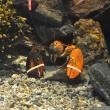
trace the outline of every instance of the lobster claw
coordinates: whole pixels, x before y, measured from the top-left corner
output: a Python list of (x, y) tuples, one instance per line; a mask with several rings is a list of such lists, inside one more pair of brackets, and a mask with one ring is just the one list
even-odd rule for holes
[(80, 75), (83, 69), (84, 61), (82, 51), (78, 48), (75, 49), (74, 48), (70, 54), (70, 57), (67, 65), (66, 72), (67, 76), (71, 79), (73, 79)]
[(37, 78), (38, 77), (42, 77), (44, 75), (45, 69), (45, 65), (42, 57), (40, 52), (38, 52), (40, 51), (36, 49), (38, 48), (33, 47), (30, 52), (27, 58), (26, 64), (26, 68), (27, 74), (29, 77), (33, 77)]

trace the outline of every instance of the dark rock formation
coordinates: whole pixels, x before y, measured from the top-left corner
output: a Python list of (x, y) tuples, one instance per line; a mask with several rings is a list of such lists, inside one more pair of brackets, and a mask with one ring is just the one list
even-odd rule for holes
[(102, 107), (94, 107), (91, 109), (89, 110), (110, 110), (110, 106), (106, 106)]
[(18, 14), (28, 18), (28, 23), (31, 24), (31, 25), (34, 29), (35, 39), (36, 39), (41, 42), (39, 43), (43, 43), (47, 42), (46, 43), (58, 37), (64, 36), (64, 34), (59, 31), (58, 28), (61, 27), (62, 24), (63, 14), (64, 11), (63, 10), (62, 1), (60, 0), (32, 0), (32, 10), (33, 11), (29, 12), (27, 6), (28, 8), (27, 0), (18, 0), (20, 1), (13, 0), (14, 4), (14, 6), (17, 10), (17, 12)]
[(102, 30), (104, 34), (106, 42), (109, 52), (110, 54), (110, 42), (109, 44), (110, 38), (110, 32), (109, 28), (110, 24), (109, 18), (110, 20), (110, 0), (62, 0), (63, 4), (64, 4), (65, 10), (67, 14), (72, 20), (72, 23), (74, 20), (74, 22), (79, 19), (82, 18), (92, 18), (100, 22)]
[(107, 104), (110, 105), (110, 69), (108, 65), (104, 63), (98, 63), (96, 64), (95, 64), (90, 68), (89, 73), (90, 79), (93, 86), (95, 90), (100, 96), (101, 97), (102, 97)]
[[(36, 18), (35, 19), (36, 22), (37, 20), (43, 23), (44, 24), (50, 25), (53, 26), (61, 26), (62, 22), (63, 19), (61, 19), (65, 16), (69, 16), (68, 15), (77, 17), (82, 18), (80, 17), (85, 17), (91, 13), (96, 11), (99, 10), (100, 10), (107, 7), (108, 6), (105, 6), (110, 4), (110, 1), (108, 0), (91, 0), (93, 1), (89, 0), (32, 0), (32, 10), (31, 15), (32, 13), (32, 18)], [(28, 6), (27, 1), (29, 0), (23, 0), (15, 1), (17, 0), (12, 0), (14, 3), (15, 8), (18, 9), (19, 9), (20, 13), (21, 13), (25, 14), (24, 13), (23, 10), (28, 11), (27, 8)]]
[(93, 12), (102, 8), (107, 4), (110, 3), (110, 1), (108, 0), (62, 0), (66, 9), (68, 14), (74, 16), (81, 17), (79, 18), (84, 17), (86, 16), (92, 12)]
[(110, 34), (110, 29), (109, 28), (110, 24), (110, 20), (109, 22), (110, 18), (110, 5), (109, 5), (103, 9), (102, 10), (103, 13), (98, 14), (95, 19), (96, 20), (100, 22), (103, 33), (104, 33), (105, 39), (109, 52), (110, 54), (110, 45), (109, 40), (110, 42), (110, 36), (109, 38)]
[[(96, 19), (101, 22), (102, 27), (106, 35), (108, 36), (110, 35), (108, 26), (109, 26), (110, 23), (105, 21), (109, 21), (109, 17), (110, 18), (108, 14), (107, 14), (108, 16), (104, 16), (103, 19), (100, 17), (99, 16), (100, 14), (98, 14), (99, 13), (105, 9), (107, 9), (106, 8), (108, 4), (109, 6), (110, 2), (109, 0), (32, 0), (32, 10), (33, 11), (29, 12), (27, 6), (27, 0), (13, 0), (14, 4), (14, 6), (17, 10), (17, 13), (26, 17), (29, 18), (29, 23), (34, 27), (35, 31), (36, 38), (42, 40), (40, 41), (44, 42), (48, 41), (53, 40), (57, 37), (65, 36), (65, 34), (60, 33), (62, 32), (57, 32), (59, 31), (57, 30), (65, 24), (71, 23), (71, 21), (74, 22), (78, 20), (79, 18), (83, 18), (88, 17), (94, 18), (94, 16), (96, 16), (95, 19)], [(56, 36), (52, 35), (54, 34), (49, 34), (52, 32), (50, 30), (55, 33)], [(107, 26), (104, 24), (105, 22), (107, 25)], [(42, 32), (44, 33), (42, 37)], [(108, 37), (106, 38), (108, 38), (107, 40), (110, 38)], [(45, 38), (45, 40), (43, 39), (41, 38)], [(97, 17), (97, 14), (99, 15)], [(101, 16), (102, 14), (101, 12)], [(45, 41), (42, 41), (43, 40)]]
[[(46, 44), (53, 40), (58, 39), (65, 35), (65, 34), (60, 31), (59, 28), (52, 27), (42, 26), (35, 26), (36, 36), (40, 38), (39, 39), (43, 45), (44, 44), (46, 43)], [(36, 38), (36, 40), (37, 40), (37, 39)]]
[(94, 60), (95, 62), (104, 57), (104, 52), (106, 47), (105, 44), (104, 40), (104, 36), (101, 29), (99, 22), (97, 22), (91, 19), (81, 19), (74, 24), (74, 28), (73, 35), (75, 36), (73, 40), (73, 44), (74, 43), (82, 49), (85, 59), (85, 64), (91, 63), (92, 61), (92, 64)]
[(21, 13), (23, 15), (30, 14), (30, 15), (32, 18), (35, 24), (39, 24), (39, 22), (41, 26), (41, 24), (45, 25), (56, 26), (60, 26), (62, 22), (63, 12), (63, 8), (61, 0), (32, 0), (32, 10), (33, 11), (29, 12), (27, 6), (28, 8), (27, 0), (17, 1), (13, 0), (14, 4), (14, 6), (18, 11), (18, 13)]

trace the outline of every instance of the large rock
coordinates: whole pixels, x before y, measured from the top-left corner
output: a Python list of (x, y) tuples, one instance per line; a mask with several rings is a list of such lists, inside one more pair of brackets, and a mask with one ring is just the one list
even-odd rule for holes
[(104, 39), (104, 36), (101, 29), (99, 22), (95, 21), (92, 19), (80, 19), (79, 21), (75, 22), (74, 26), (74, 30), (73, 33), (75, 37), (75, 39), (73, 39), (73, 42), (77, 44), (77, 46), (78, 46), (82, 49), (85, 59), (85, 64), (86, 64), (90, 63), (94, 61), (96, 62), (98, 60), (103, 58), (104, 56), (104, 52), (106, 47)]
[[(33, 10), (31, 14), (32, 14), (32, 18), (36, 18), (35, 19), (36, 22), (37, 20), (45, 24), (48, 24), (53, 26), (57, 26), (61, 25), (62, 21), (62, 19), (65, 15), (67, 16), (69, 15), (81, 18), (86, 16), (93, 12), (98, 11), (96, 10), (104, 9), (108, 4), (109, 6), (110, 2), (109, 0), (32, 0), (32, 8)], [(21, 9), (20, 13), (23, 12), (24, 14), (23, 10), (27, 11), (27, 0), (22, 0), (16, 1), (18, 0), (12, 0), (14, 3), (15, 8), (20, 9)]]
[(109, 6), (110, 8), (109, 4), (108, 6), (103, 9), (102, 8), (102, 13), (98, 14), (95, 19), (99, 21), (101, 25), (102, 30), (104, 34), (106, 43), (109, 51), (110, 53), (110, 45), (109, 40), (110, 42), (110, 38), (109, 35), (110, 37), (110, 32), (108, 27), (110, 26), (110, 21), (109, 23), (110, 15), (110, 10)]
[(101, 97), (102, 97), (107, 104), (110, 105), (110, 69), (108, 65), (104, 63), (98, 63), (96, 64), (95, 64), (90, 68), (89, 73), (90, 79), (93, 86), (96, 91), (100, 96)]
[(102, 107), (95, 107), (89, 110), (110, 110), (110, 106), (106, 106)]
[(73, 16), (80, 17), (84, 17), (91, 13), (92, 12), (93, 12), (100, 9), (104, 8), (105, 5), (109, 3), (110, 3), (110, 1), (108, 0), (62, 0), (64, 4), (68, 14)]
[[(61, 0), (32, 0), (32, 11), (29, 13), (28, 13), (27, 6), (28, 8), (27, 0), (18, 0), (20, 1), (13, 0), (15, 8), (19, 10), (17, 11), (23, 15), (31, 16), (33, 21), (34, 21), (35, 24), (40, 24), (38, 23), (45, 25), (43, 24), (47, 25), (56, 26), (60, 26), (62, 22), (63, 12), (63, 8)], [(29, 14), (30, 14), (31, 15), (27, 15)]]
[[(29, 23), (32, 25), (34, 25), (34, 28), (37, 27), (35, 30), (36, 38), (38, 38), (42, 39), (42, 37), (48, 36), (48, 39), (51, 40), (51, 39), (54, 40), (54, 38), (55, 38), (53, 34), (46, 34), (47, 33), (51, 32), (51, 28), (57, 36), (57, 37), (62, 36), (61, 33), (58, 33), (56, 34), (56, 28), (62, 27), (62, 25), (67, 24), (68, 24), (67, 20), (70, 24), (70, 19), (71, 19), (72, 23), (74, 20), (74, 22), (78, 20), (79, 18), (83, 18), (88, 16), (93, 18), (95, 15), (95, 19), (96, 19), (101, 22), (102, 27), (105, 35), (107, 39), (107, 45), (110, 47), (110, 44), (108, 41), (110, 40), (109, 36), (110, 36), (109, 28), (108, 28), (110, 24), (109, 22), (110, 16), (109, 6), (110, 2), (109, 0), (32, 0), (32, 10), (29, 14), (29, 12), (27, 9), (27, 0), (11, 0), (14, 2), (14, 6), (17, 10), (17, 13), (21, 15), (25, 16), (29, 18)], [(38, 29), (43, 30), (43, 28), (47, 28), (43, 31), (46, 31), (44, 32), (45, 36), (38, 36), (43, 33)], [(38, 34), (38, 31), (39, 31), (39, 32), (40, 34)], [(110, 49), (109, 47), (109, 51)], [(48, 28), (50, 29), (47, 29)]]
[(39, 43), (45, 44), (46, 42), (46, 44), (50, 42), (50, 41), (54, 41), (53, 40), (62, 38), (65, 34), (59, 30), (59, 28), (52, 27), (42, 26), (35, 26), (36, 36), (38, 37), (35, 37), (40, 39), (38, 40), (42, 41)]
[(32, 10), (30, 13), (28, 10), (28, 5), (27, 0), (18, 0), (20, 1), (13, 0), (14, 4), (15, 9), (16, 8), (18, 15), (24, 16), (28, 18), (28, 23), (33, 27), (34, 31), (34, 33), (33, 38), (34, 38), (38, 41), (40, 41), (40, 43), (45, 43), (50, 42), (50, 41), (62, 36), (64, 36), (64, 34), (59, 31), (59, 26), (60, 28), (62, 24), (63, 14), (64, 11), (63, 10), (62, 1), (60, 0), (32, 0)]

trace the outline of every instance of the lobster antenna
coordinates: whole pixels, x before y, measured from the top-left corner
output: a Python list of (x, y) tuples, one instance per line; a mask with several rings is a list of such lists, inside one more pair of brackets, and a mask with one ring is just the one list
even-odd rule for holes
[(55, 41), (55, 32), (53, 30), (53, 36)]

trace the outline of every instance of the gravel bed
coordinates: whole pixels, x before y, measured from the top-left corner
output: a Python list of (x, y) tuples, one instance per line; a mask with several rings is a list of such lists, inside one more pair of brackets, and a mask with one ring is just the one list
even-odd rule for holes
[[(104, 102), (103, 102), (96, 97), (93, 96), (93, 90), (92, 86), (82, 82), (82, 83), (77, 84), (73, 85), (68, 84), (65, 80), (61, 82), (56, 80), (47, 80), (47, 78), (51, 76), (52, 71), (47, 71), (46, 75), (46, 79), (44, 78), (38, 79), (32, 78), (28, 78), (26, 74), (24, 74), (25, 72), (25, 65), (26, 57), (20, 56), (17, 59), (13, 58), (15, 60), (11, 63), (12, 65), (7, 64), (3, 65), (3, 63), (0, 68), (0, 110), (89, 110), (94, 107), (100, 107), (105, 106)], [(21, 72), (19, 71), (20, 69), (21, 71)], [(18, 64), (19, 66), (16, 65)], [(13, 67), (14, 64), (14, 69)]]
[(100, 107), (105, 105), (105, 104), (92, 95), (92, 89), (91, 85), (85, 86), (87, 85), (82, 84), (74, 85), (68, 85), (70, 84), (63, 83), (56, 81), (52, 81), (41, 79), (28, 78), (26, 75), (22, 74), (13, 74), (10, 78), (0, 79), (0, 105), (1, 109), (6, 110), (88, 110), (93, 107)]

